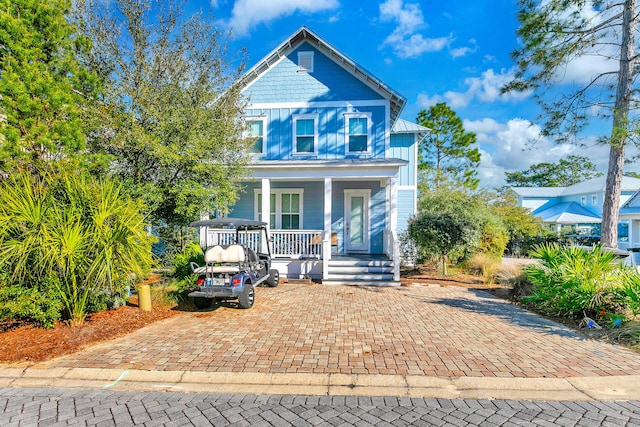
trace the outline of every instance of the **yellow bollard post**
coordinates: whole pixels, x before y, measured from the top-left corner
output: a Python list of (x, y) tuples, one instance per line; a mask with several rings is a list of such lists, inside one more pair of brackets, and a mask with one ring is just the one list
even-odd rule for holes
[(151, 307), (150, 285), (141, 285), (138, 290), (139, 308), (144, 311), (151, 311)]

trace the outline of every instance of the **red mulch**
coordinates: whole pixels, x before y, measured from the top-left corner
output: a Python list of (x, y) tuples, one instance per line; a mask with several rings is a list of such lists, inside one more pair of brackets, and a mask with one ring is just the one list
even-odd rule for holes
[(9, 330), (0, 334), (0, 362), (11, 363), (34, 363), (73, 353), (89, 345), (108, 340), (130, 333), (149, 324), (172, 316), (179, 313), (171, 307), (153, 307), (152, 311), (146, 312), (139, 309), (137, 305), (137, 299), (134, 294), (127, 306), (92, 314), (82, 326), (71, 327), (63, 322), (58, 322), (54, 329), (45, 329), (31, 325), (21, 326)]

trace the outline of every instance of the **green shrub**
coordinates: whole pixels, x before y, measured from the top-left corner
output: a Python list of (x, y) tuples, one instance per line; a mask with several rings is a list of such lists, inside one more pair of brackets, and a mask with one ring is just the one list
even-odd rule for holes
[(35, 323), (47, 328), (53, 328), (56, 321), (60, 320), (63, 305), (57, 293), (51, 285), (50, 280), (46, 280), (38, 286), (28, 288), (19, 284), (4, 284), (0, 285), (0, 319), (9, 319), (13, 321)]
[(51, 278), (52, 289), (64, 307), (62, 313), (73, 325), (82, 323), (90, 309), (102, 309), (107, 300), (124, 295), (127, 287), (136, 279), (147, 275), (151, 265), (151, 239), (144, 230), (145, 219), (141, 212), (145, 206), (123, 195), (120, 186), (109, 180), (97, 181), (84, 174), (70, 171), (36, 177), (28, 173), (15, 173), (0, 184), (0, 269), (13, 272), (6, 280), (9, 287), (23, 286), (26, 291), (20, 295), (30, 295), (29, 290), (38, 288), (45, 279)]
[(193, 274), (190, 263), (194, 262), (200, 266), (204, 265), (204, 254), (199, 244), (193, 242), (186, 245), (184, 251), (181, 252), (174, 255), (172, 260), (174, 268), (173, 277), (177, 279), (183, 279), (192, 275)]
[(615, 262), (615, 255), (597, 246), (590, 250), (574, 246), (563, 248), (556, 243), (539, 245), (532, 252), (533, 256), (540, 259), (540, 263), (527, 266), (525, 270), (526, 276), (534, 284), (531, 294), (523, 297), (522, 301), (539, 311), (552, 315), (583, 318), (585, 315), (594, 319), (605, 315), (612, 321), (617, 318), (627, 320), (632, 318), (640, 312), (640, 278), (636, 271), (622, 267)]

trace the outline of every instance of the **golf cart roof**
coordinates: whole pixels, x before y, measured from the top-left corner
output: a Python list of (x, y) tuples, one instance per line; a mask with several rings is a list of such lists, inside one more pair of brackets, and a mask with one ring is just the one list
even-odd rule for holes
[(238, 229), (255, 230), (266, 228), (267, 224), (264, 222), (259, 221), (235, 218), (216, 218), (214, 219), (201, 220), (190, 223), (190, 226), (195, 227), (202, 227), (221, 228), (230, 227)]

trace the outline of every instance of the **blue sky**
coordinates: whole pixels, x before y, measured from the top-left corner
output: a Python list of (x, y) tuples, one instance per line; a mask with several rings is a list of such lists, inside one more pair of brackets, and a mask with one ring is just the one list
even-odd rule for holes
[[(247, 48), (249, 54), (248, 67), (252, 66), (304, 24), (335, 47), (407, 98), (407, 103), (400, 117), (415, 122), (417, 112), (443, 100), (463, 119), (466, 129), (477, 134), (483, 160), (479, 172), (482, 186), (499, 186), (504, 184), (504, 172), (526, 169), (533, 164), (545, 161), (554, 162), (569, 154), (586, 155), (605, 173), (608, 159), (608, 149), (595, 143), (596, 137), (607, 134), (607, 125), (593, 127), (581, 138), (588, 148), (569, 145), (557, 145), (554, 141), (540, 137), (536, 123), (539, 110), (531, 94), (500, 95), (500, 87), (511, 79), (514, 70), (510, 54), (518, 45), (515, 0), (438, 1), (432, 0), (200, 0), (201, 6), (211, 7), (220, 24), (234, 31), (231, 49)], [(578, 64), (571, 70), (577, 76), (586, 69), (585, 64)]]

